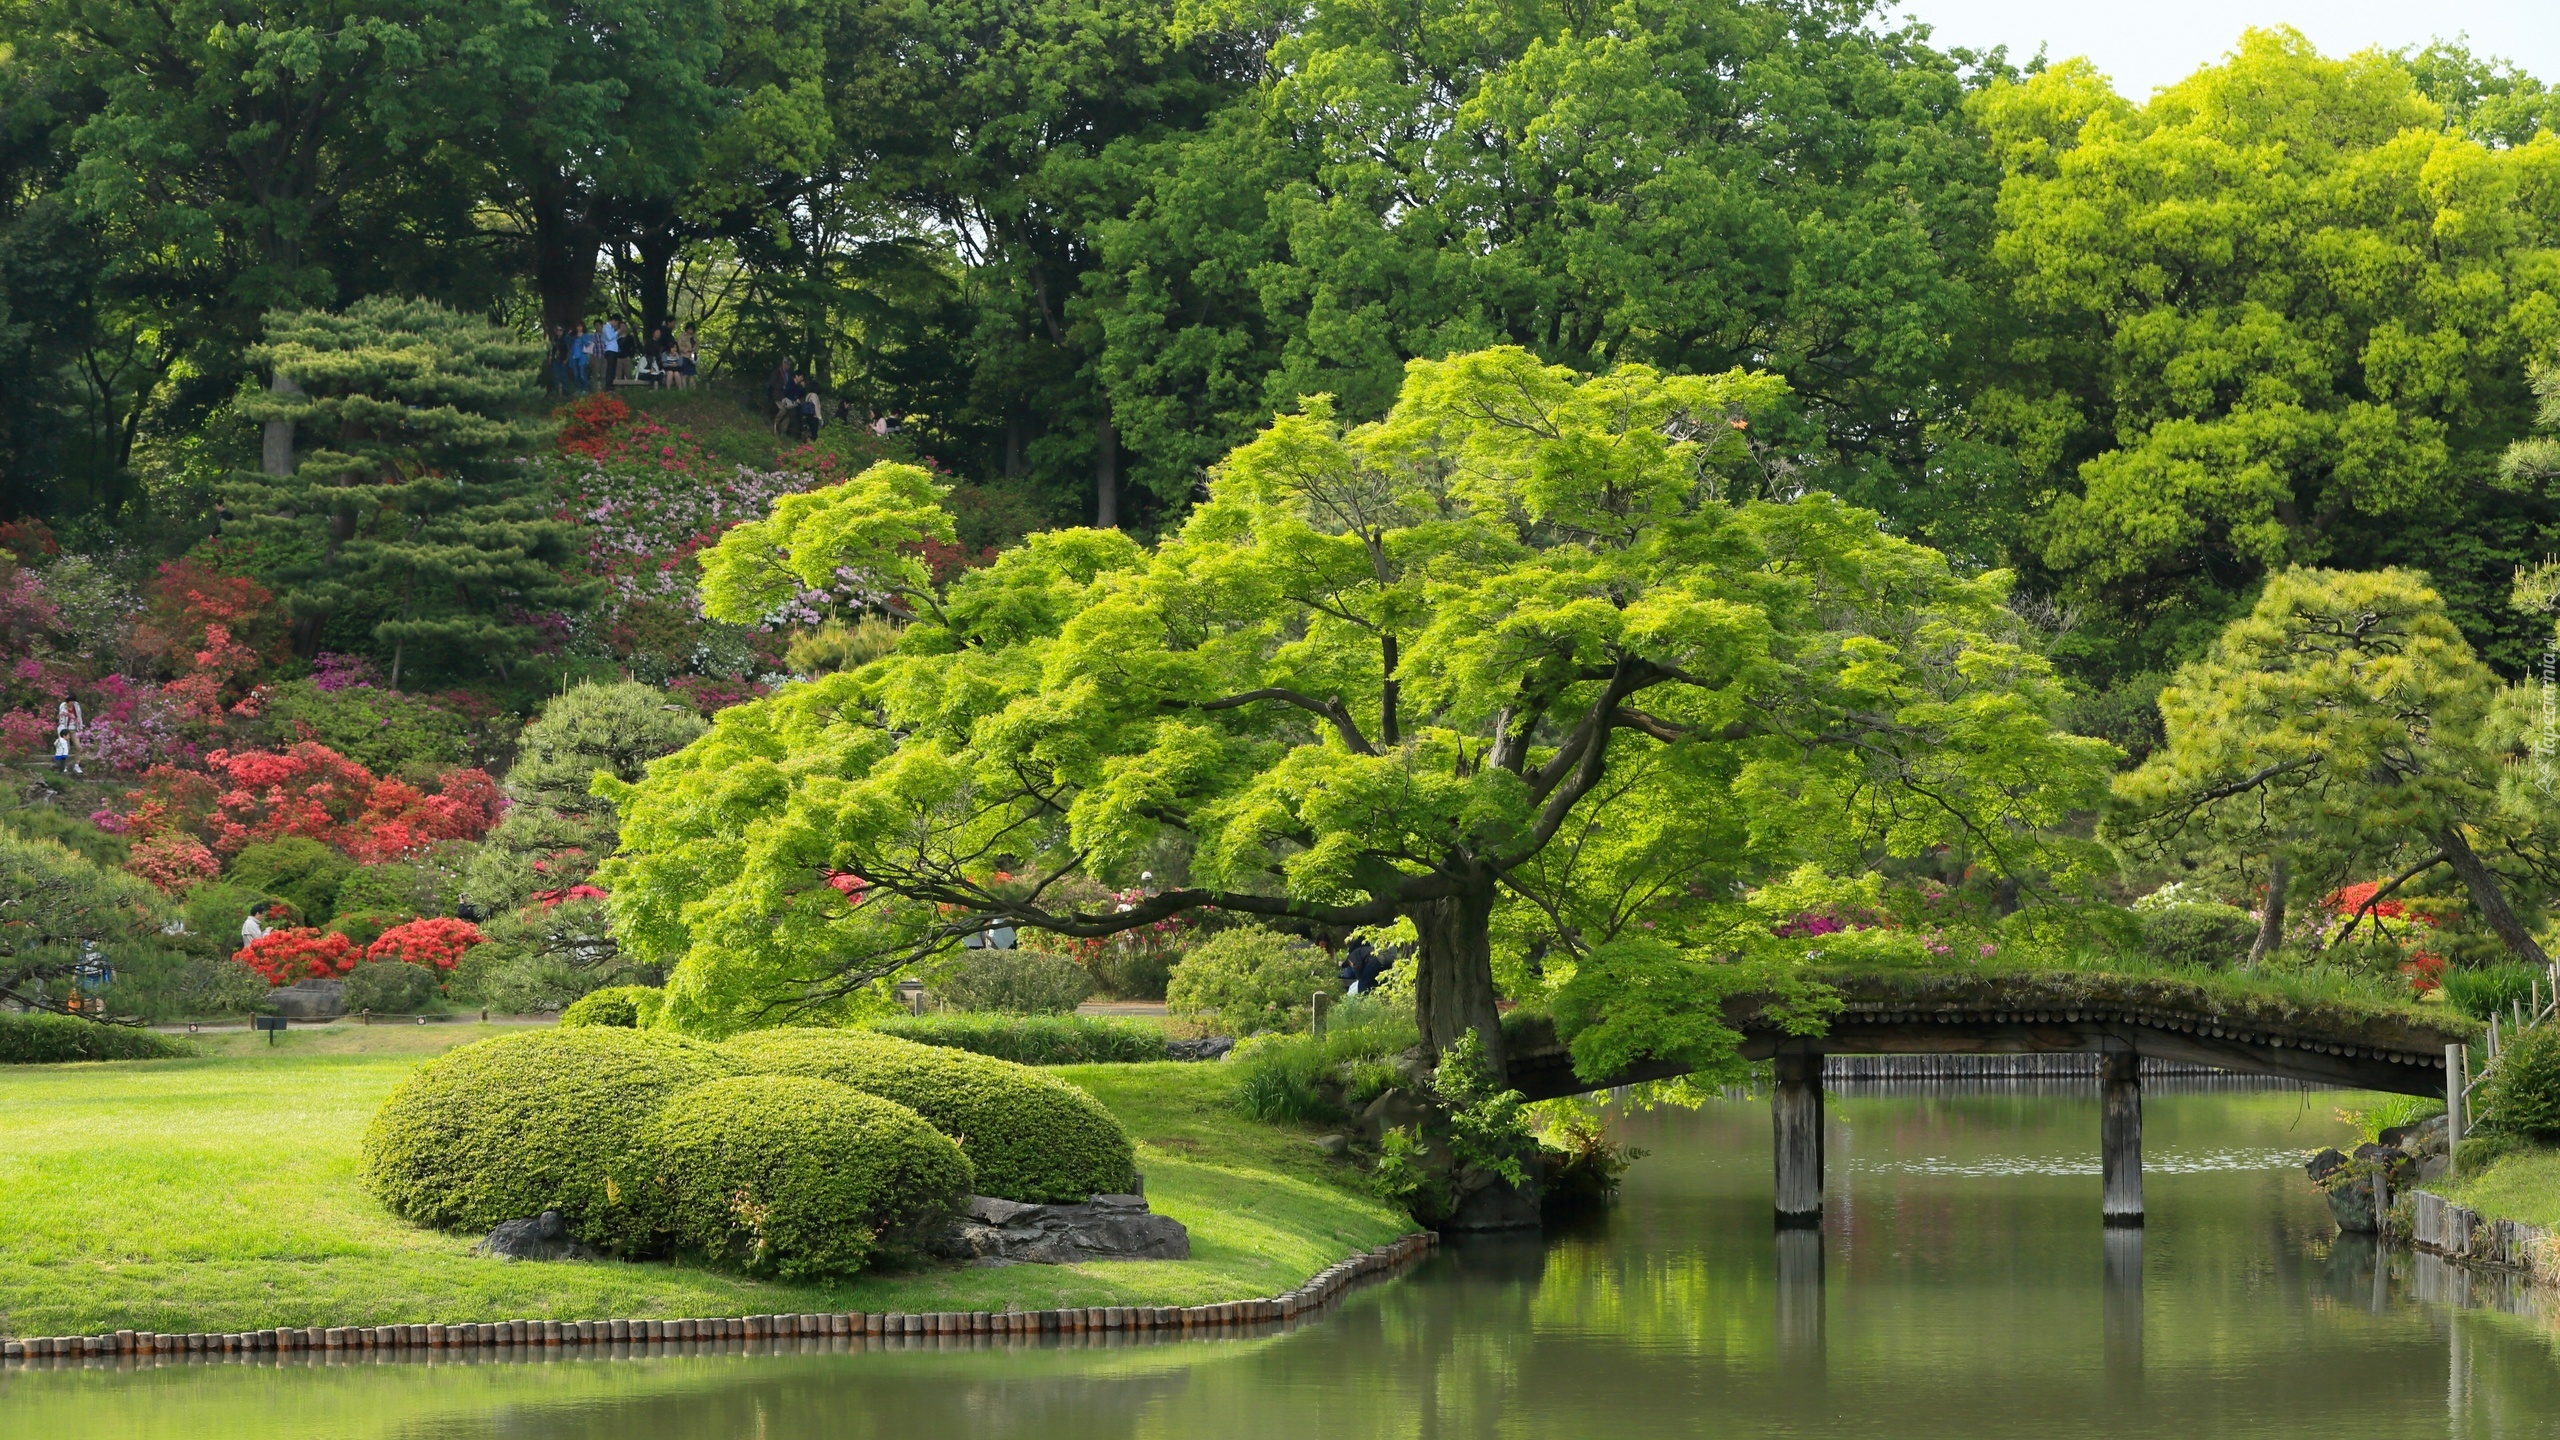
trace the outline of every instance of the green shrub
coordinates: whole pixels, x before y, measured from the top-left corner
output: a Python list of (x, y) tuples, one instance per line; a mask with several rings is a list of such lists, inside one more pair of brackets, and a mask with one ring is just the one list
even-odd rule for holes
[(830, 617), (818, 629), (795, 636), (786, 649), (785, 662), (794, 674), (811, 677), (857, 668), (894, 651), (903, 636), (903, 626), (877, 616), (865, 615), (851, 625)]
[(1237, 1109), (1250, 1118), (1266, 1122), (1317, 1123), (1344, 1118), (1347, 1105), (1336, 1101), (1329, 1083), (1335, 1076), (1308, 1051), (1290, 1051), (1270, 1054), (1244, 1070), (1233, 1094)]
[(973, 1170), (959, 1147), (907, 1107), (826, 1080), (759, 1074), (719, 1080), (684, 1093), (662, 1110), (648, 1134), (677, 1246), (687, 1252), (752, 1275), (796, 1282), (852, 1275), (881, 1253), (912, 1252), (949, 1221), (959, 1198), (970, 1190)]
[(653, 986), (664, 977), (652, 967), (625, 960), (613, 936), (603, 901), (581, 898), (547, 908), (532, 906), (500, 915), (480, 926), (487, 943), (469, 950), (448, 980), (448, 995), (512, 1014), (561, 1009), (596, 990), (625, 985)]
[(1126, 1192), (1134, 1175), (1134, 1148), (1118, 1121), (1086, 1092), (1026, 1066), (863, 1030), (784, 1029), (749, 1033), (721, 1046), (739, 1067), (752, 1073), (801, 1075), (830, 1080), (906, 1105), (961, 1144), (973, 1164), (980, 1193), (1024, 1202), (1080, 1201), (1092, 1194)]
[(699, 715), (658, 688), (626, 681), (609, 684), (581, 684), (553, 697), (522, 733), (515, 761), (504, 778), (507, 791), (518, 803), (570, 813), (612, 815), (609, 803), (590, 794), (593, 775), (599, 768), (628, 783), (643, 779), (648, 761), (684, 747), (709, 728)]
[(717, 1048), (659, 1031), (578, 1027), (545, 1029), (465, 1045), (423, 1065), (397, 1087), (368, 1127), (363, 1146), (363, 1182), (395, 1216), (432, 1228), (480, 1231), (556, 1207), (577, 1239), (622, 1253), (645, 1253), (661, 1242), (668, 1225), (663, 1196), (650, 1181), (655, 1166), (644, 1135), (647, 1123), (673, 1095), (738, 1072), (741, 1067)]
[(873, 1022), (871, 1029), (900, 1038), (1034, 1066), (1091, 1063), (1142, 1063), (1167, 1060), (1164, 1034), (1159, 1028), (1140, 1022), (1071, 1015), (1031, 1016), (964, 1014), (930, 1014), (922, 1016), (896, 1016)]
[(44, 1013), (0, 1013), (0, 1064), (35, 1064), (172, 1058), (196, 1054), (192, 1045), (148, 1030)]
[(104, 869), (121, 867), (130, 855), (130, 842), (124, 837), (106, 832), (91, 821), (53, 804), (33, 804), (0, 810), (0, 828), (6, 828), (28, 838), (52, 840)]
[(2245, 959), (2255, 940), (2259, 923), (2245, 911), (2225, 904), (2175, 904), (2142, 913), (2144, 947), (2155, 960), (2167, 964), (2203, 967), (2230, 967)]
[[(274, 898), (248, 886), (218, 881), (189, 888), (178, 902), (188, 931), (227, 956), (238, 948), (240, 927), (252, 906)], [(282, 922), (269, 920), (270, 929)]]
[(1344, 998), (1331, 1010), (1324, 1035), (1271, 1033), (1245, 1040), (1226, 1062), (1242, 1069), (1236, 1094), (1238, 1107), (1250, 1117), (1268, 1121), (1316, 1122), (1340, 1118), (1345, 1110), (1357, 1111), (1388, 1089), (1407, 1083), (1407, 1077), (1389, 1061), (1420, 1043), (1420, 1033), (1411, 1011), (1374, 994)]
[(2507, 1016), (2512, 1002), (2532, 1003), (2535, 991), (2542, 982), (2542, 971), (2519, 962), (2480, 968), (2448, 967), (2439, 978), (2448, 1002), (2463, 1014), (2484, 1021), (2493, 1015)]
[(226, 866), (222, 882), (290, 902), (301, 923), (321, 926), (336, 915), (339, 892), (356, 866), (347, 857), (320, 842), (302, 837), (291, 837), (244, 847)]
[(936, 967), (926, 980), (932, 993), (959, 1010), (1019, 1014), (1060, 1014), (1072, 1012), (1093, 990), (1093, 980), (1083, 967), (1065, 957), (1024, 950), (970, 950)]
[(1218, 932), (1192, 948), (1173, 970), (1167, 994), (1170, 1013), (1179, 1018), (1207, 1025), (1219, 1032), (1239, 1037), (1308, 1027), (1314, 992), (1336, 989), (1335, 966), (1316, 948), (1273, 931), (1247, 925)]
[(413, 1015), (433, 1010), (442, 997), (439, 977), (431, 968), (395, 961), (360, 964), (344, 977), (342, 995), (344, 1007), (349, 1013), (371, 1012), (390, 1015)]
[(324, 692), (307, 678), (270, 687), (260, 713), (281, 744), (300, 738), (310, 738), (379, 774), (406, 773), (413, 778), (426, 778), (468, 760), (464, 723), (455, 713), (431, 701), (400, 692), (363, 686)]
[(1116, 937), (1094, 948), (1081, 962), (1102, 995), (1119, 1000), (1164, 1001), (1168, 996), (1171, 976), (1182, 953), (1168, 937), (1139, 932), (1133, 936)]
[(414, 913), (386, 913), (368, 911), (360, 913), (340, 913), (321, 929), (345, 935), (351, 944), (360, 952), (367, 948), (387, 930), (417, 917)]
[(413, 917), (445, 913), (439, 875), (433, 869), (421, 865), (397, 862), (358, 867), (346, 876), (334, 900), (339, 913), (395, 914)]
[(2560, 1025), (2545, 1025), (2513, 1033), (2487, 1071), (2481, 1109), (2482, 1122), (2497, 1133), (2532, 1140), (2560, 1139)]
[(559, 1023), (564, 1026), (598, 1026), (622, 1028), (645, 1028), (654, 1023), (664, 999), (664, 991), (656, 986), (614, 986), (589, 993), (567, 1006), (560, 1015)]

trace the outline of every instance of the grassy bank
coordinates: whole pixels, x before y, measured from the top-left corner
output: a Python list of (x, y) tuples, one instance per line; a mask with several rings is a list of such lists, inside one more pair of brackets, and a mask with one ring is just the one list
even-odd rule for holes
[(2560, 1229), (2560, 1147), (2532, 1146), (2510, 1151), (2482, 1168), (2424, 1187), (2491, 1219), (2509, 1219)]
[(919, 1271), (822, 1286), (780, 1286), (667, 1263), (513, 1265), (471, 1258), (468, 1238), (416, 1230), (384, 1214), (357, 1185), (358, 1145), (365, 1123), (393, 1085), (424, 1058), (497, 1029), (458, 1025), (291, 1030), (275, 1047), (248, 1033), (200, 1037), (200, 1059), (0, 1068), (0, 1333), (43, 1335), (117, 1330), (226, 1331), (277, 1326), (724, 1315), (835, 1310), (914, 1311), (1208, 1303), (1280, 1293), (1353, 1248), (1380, 1244), (1411, 1226), (1314, 1149), (1307, 1134), (1242, 1119), (1225, 1103), (1234, 1075), (1225, 1066), (1162, 1064), (1066, 1067), (1053, 1071), (1091, 1090), (1136, 1136), (1151, 1203), (1191, 1229), (1192, 1261)]

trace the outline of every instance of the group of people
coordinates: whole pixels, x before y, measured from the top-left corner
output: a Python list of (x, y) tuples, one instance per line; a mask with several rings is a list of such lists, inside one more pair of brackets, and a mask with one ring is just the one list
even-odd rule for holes
[(80, 735), (86, 727), (84, 709), (76, 698), (66, 691), (59, 699), (52, 753), (56, 773), (84, 774), (75, 753)]
[(685, 326), (680, 333), (663, 319), (644, 337), (630, 319), (607, 317), (600, 321), (551, 329), (549, 362), (553, 386), (562, 394), (583, 394), (598, 390), (610, 391), (616, 384), (637, 383), (656, 388), (689, 388), (699, 370), (699, 346), (695, 327)]

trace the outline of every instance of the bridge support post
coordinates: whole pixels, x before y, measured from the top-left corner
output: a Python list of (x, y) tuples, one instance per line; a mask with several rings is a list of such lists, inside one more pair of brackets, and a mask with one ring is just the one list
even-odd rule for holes
[(2105, 1226), (2140, 1226), (2144, 1224), (2141, 1153), (2142, 1109), (2138, 1054), (2129, 1050), (2104, 1052), (2100, 1062), (2102, 1175), (2103, 1179), (2102, 1215)]
[(1781, 1229), (1819, 1227), (1823, 1203), (1823, 1137), (1822, 1054), (1782, 1051), (1774, 1057), (1776, 1081), (1773, 1093), (1773, 1130), (1776, 1183), (1776, 1222)]

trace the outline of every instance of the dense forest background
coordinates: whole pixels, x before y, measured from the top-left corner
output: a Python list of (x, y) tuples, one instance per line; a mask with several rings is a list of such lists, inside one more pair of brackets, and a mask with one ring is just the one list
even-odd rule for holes
[[(2456, 44), (2332, 59), (2291, 33), (2252, 33), (2186, 82), (2138, 103), (2084, 64), (1943, 49), (1854, 0), (579, 0), (32, 0), (8, 10), (0, 72), (0, 520), (40, 520), (61, 552), (119, 556), (138, 573), (253, 523), (229, 478), (259, 463), (253, 405), (270, 314), (420, 297), (522, 334), (605, 313), (699, 326), (714, 387), (752, 422), (773, 365), (796, 363), (852, 418), (891, 417), (899, 447), (947, 475), (972, 549), (1045, 524), (1102, 522), (1149, 534), (1178, 520), (1212, 462), (1301, 396), (1327, 392), (1353, 421), (1382, 413), (1407, 361), (1508, 342), (1585, 371), (1631, 361), (1685, 373), (1760, 366), (1786, 377), (1791, 398), (1751, 439), (1768, 491), (1835, 490), (1973, 568), (2009, 567), (2080, 694), (2079, 726), (2145, 752), (2157, 688), (2287, 563), (2425, 569), (2478, 649), (2509, 676), (2534, 663), (2546, 630), (2507, 603), (2513, 571), (2560, 548), (2551, 478), (2500, 460), (2534, 425), (2533, 369), (2560, 356), (2560, 144), (2541, 82)], [(442, 684), (475, 681), (468, 644), (404, 662)], [(392, 668), (394, 624), (329, 639)]]

